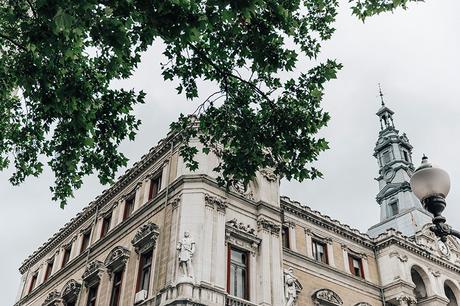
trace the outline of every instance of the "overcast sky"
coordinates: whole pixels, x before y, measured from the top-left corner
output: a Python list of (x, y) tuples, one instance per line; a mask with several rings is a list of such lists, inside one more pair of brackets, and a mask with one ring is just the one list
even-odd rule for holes
[[(387, 106), (394, 110), (395, 125), (402, 132), (406, 132), (414, 148), (413, 157), (417, 167), (423, 153), (427, 154), (431, 160), (449, 172), (452, 183), (446, 214), (451, 225), (460, 229), (460, 107), (459, 103), (460, 71), (460, 2), (456, 0), (427, 0), (427, 3), (410, 4), (410, 9), (371, 18), (364, 24), (352, 16), (344, 1), (337, 21), (335, 37), (324, 46), (322, 58), (335, 58), (345, 65), (336, 80), (329, 83), (323, 106), (332, 116), (329, 126), (320, 133), (329, 140), (331, 149), (321, 155), (317, 166), (324, 172), (324, 179), (312, 182), (282, 182), (282, 194), (286, 195), (364, 232), (372, 225), (379, 222), (379, 207), (375, 200), (378, 189), (376, 180), (378, 169), (376, 160), (372, 155), (379, 128), (376, 112), (380, 106), (377, 84), (381, 82)], [(50, 201), (51, 196), (48, 187), (54, 178), (48, 170), (39, 178), (32, 178), (19, 187), (13, 187), (7, 182), (11, 171), (0, 173), (0, 192), (2, 207), (0, 217), (1, 258), (0, 263), (0, 305), (12, 305), (16, 296), (20, 277), (18, 269), (22, 261), (104, 189), (94, 177), (86, 179), (83, 187), (64, 210), (59, 209), (57, 204)], [(136, 113), (144, 122), (135, 141), (123, 144), (122, 149), (130, 159), (130, 166), (167, 134), (169, 122), (176, 119), (180, 112), (187, 113), (195, 107), (174, 92), (175, 83), (164, 83), (160, 74), (161, 46), (156, 44), (144, 57), (143, 61), (133, 78), (123, 84), (127, 87), (146, 90), (148, 103), (137, 108)]]

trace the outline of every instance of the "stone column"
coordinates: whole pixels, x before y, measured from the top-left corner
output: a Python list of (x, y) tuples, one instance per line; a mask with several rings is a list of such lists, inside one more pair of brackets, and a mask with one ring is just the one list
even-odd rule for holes
[(281, 258), (282, 254), (281, 239), (279, 231), (276, 227), (272, 230), (271, 254), (271, 258), (272, 276), (271, 280), (272, 300), (273, 306), (277, 305), (281, 305), (284, 301), (284, 286), (282, 266), (282, 260)]
[(71, 247), (70, 258), (69, 256), (69, 261), (76, 257), (78, 253), (77, 246), (77, 235), (76, 235), (74, 236), (73, 236), (70, 243)]
[(333, 240), (331, 239), (327, 239), (326, 244), (327, 250), (328, 262), (331, 267), (335, 267), (335, 261), (333, 245)]
[(260, 305), (271, 305), (271, 270), (270, 266), (271, 250), (270, 246), (271, 242), (271, 237), (270, 230), (265, 228), (261, 228), (258, 236), (262, 239), (261, 240), (259, 258), (259, 270), (260, 286), (258, 292), (259, 294), (257, 303)]
[(370, 280), (370, 274), (368, 260), (367, 256), (363, 256), (362, 258), (362, 262), (363, 268), (364, 277), (366, 280)]
[[(217, 214), (215, 224), (215, 238), (214, 251), (215, 261), (212, 277), (215, 281), (215, 285), (221, 289), (226, 290), (227, 285), (226, 282), (226, 266), (227, 254), (227, 250), (225, 242), (225, 226), (226, 202), (216, 204)], [(255, 269), (255, 263), (254, 266)]]
[(309, 229), (305, 229), (306, 248), (307, 255), (309, 258), (313, 258), (312, 243), (312, 234), (310, 230)]
[(297, 252), (296, 236), (295, 225), (293, 222), (287, 222), (288, 229), (289, 235), (289, 245), (291, 250)]
[[(178, 237), (179, 233), (178, 232), (178, 227), (180, 215), (180, 209), (181, 201), (180, 196), (170, 201), (171, 205), (171, 222), (170, 233), (169, 254), (167, 270), (166, 275), (166, 284), (172, 284), (176, 278), (177, 264), (178, 264), (177, 259), (177, 249), (176, 251)], [(160, 255), (162, 251), (158, 250), (158, 255)], [(161, 246), (157, 246), (158, 249)]]
[(142, 189), (143, 185), (141, 180), (140, 182), (137, 183), (135, 189), (134, 209), (133, 212), (137, 210), (143, 203), (141, 203), (142, 197), (143, 196)]
[(60, 255), (59, 257), (60, 253), (59, 249), (57, 250), (56, 250), (53, 260), (53, 265), (52, 272), (50, 273), (54, 274), (60, 267), (58, 266), (60, 262), (59, 261)]
[(204, 198), (204, 207), (205, 211), (204, 222), (203, 226), (205, 230), (203, 240), (204, 242), (202, 256), (202, 262), (203, 264), (201, 274), (202, 272), (202, 280), (207, 283), (211, 285), (211, 269), (213, 261), (213, 236), (214, 228), (213, 230), (214, 220), (214, 197), (213, 197), (205, 193)]
[(343, 257), (344, 267), (345, 272), (352, 274), (351, 273), (349, 264), (348, 253), (347, 246), (344, 244), (342, 244), (342, 253)]

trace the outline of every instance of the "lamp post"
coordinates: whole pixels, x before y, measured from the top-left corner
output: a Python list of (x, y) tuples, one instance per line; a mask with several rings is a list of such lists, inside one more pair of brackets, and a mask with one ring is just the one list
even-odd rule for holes
[(419, 200), (420, 200), (424, 208), (433, 215), (433, 225), (430, 229), (434, 232), (436, 236), (440, 238), (442, 242), (446, 242), (447, 236), (451, 235), (460, 239), (460, 231), (455, 230), (446, 224), (446, 218), (442, 214), (446, 206), (446, 201), (445, 199), (450, 189), (450, 178), (446, 171), (440, 168), (436, 167), (429, 163), (427, 157), (423, 156), (421, 165), (416, 169), (410, 180), (411, 189)]

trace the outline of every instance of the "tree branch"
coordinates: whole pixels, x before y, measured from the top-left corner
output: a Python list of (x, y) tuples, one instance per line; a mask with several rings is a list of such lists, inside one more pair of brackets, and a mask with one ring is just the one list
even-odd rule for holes
[(23, 51), (27, 51), (27, 49), (23, 46), (20, 44), (16, 42), (11, 38), (9, 36), (5, 35), (0, 32), (0, 37), (5, 39), (12, 43), (13, 44), (17, 47), (23, 50)]

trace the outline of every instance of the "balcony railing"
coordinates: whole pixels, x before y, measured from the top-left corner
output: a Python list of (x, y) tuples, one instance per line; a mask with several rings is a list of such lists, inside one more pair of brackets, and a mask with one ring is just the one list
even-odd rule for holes
[(236, 297), (231, 296), (227, 296), (226, 301), (226, 306), (257, 306), (257, 305), (249, 301)]

